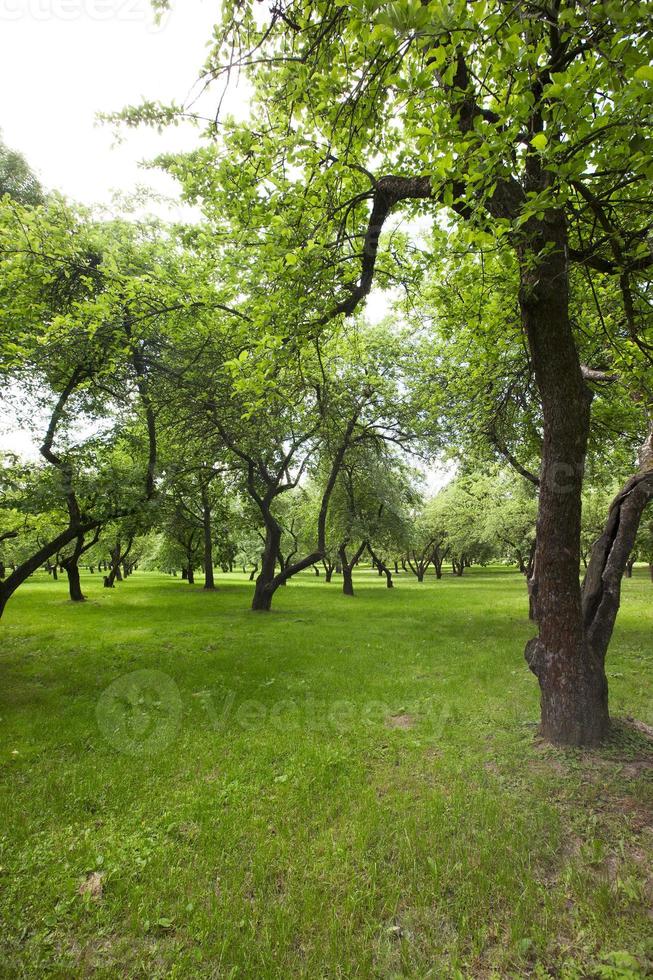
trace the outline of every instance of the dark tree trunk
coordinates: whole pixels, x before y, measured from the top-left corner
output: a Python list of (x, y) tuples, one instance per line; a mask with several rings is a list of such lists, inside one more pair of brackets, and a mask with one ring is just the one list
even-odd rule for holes
[(70, 600), (74, 602), (81, 602), (86, 599), (82, 592), (81, 587), (80, 574), (79, 567), (76, 560), (70, 559), (65, 565), (65, 569), (68, 579), (68, 583)]
[(114, 547), (111, 551), (111, 561), (108, 574), (104, 579), (104, 587), (109, 588), (114, 588), (114, 581), (122, 581), (122, 577), (120, 567), (125, 560), (131, 549), (133, 542), (133, 535), (128, 538), (125, 550), (121, 552), (121, 539), (118, 535)]
[(202, 509), (203, 543), (204, 549), (204, 567), (205, 575), (204, 590), (215, 590), (215, 585), (213, 568), (212, 529), (210, 500), (207, 487), (202, 482), (201, 487)]
[(393, 588), (392, 573), (382, 558), (381, 558), (375, 554), (370, 544), (368, 543), (367, 547), (372, 559), (377, 565), (380, 574), (385, 574), (386, 578), (386, 585), (389, 589)]
[(67, 575), (70, 600), (74, 602), (81, 602), (85, 601), (85, 597), (82, 592), (80, 579), (79, 560), (83, 553), (91, 547), (97, 542), (98, 531), (93, 540), (88, 545), (84, 546), (84, 536), (80, 535), (76, 540), (74, 549), (71, 555), (63, 559), (61, 564)]
[(47, 562), (50, 558), (81, 534), (96, 527), (95, 523), (89, 523), (77, 528), (69, 527), (43, 546), (36, 552), (19, 565), (11, 564), (11, 574), (5, 579), (0, 582), (0, 619), (9, 599), (20, 585)]
[(595, 659), (603, 666), (620, 604), (621, 580), (629, 562), (643, 513), (653, 498), (653, 427), (640, 452), (640, 468), (627, 482), (612, 502), (604, 530), (593, 548), (582, 589), (582, 601), (583, 623), (589, 647)]
[(354, 596), (353, 579), (352, 570), (358, 562), (366, 547), (366, 542), (362, 542), (360, 546), (352, 558), (348, 560), (346, 549), (346, 543), (341, 544), (338, 550), (340, 562), (342, 567), (343, 583), (343, 594), (350, 596)]
[(272, 515), (268, 514), (266, 522), (266, 539), (261, 561), (261, 569), (256, 579), (254, 595), (252, 601), (252, 611), (270, 611), (274, 590), (274, 580), (281, 536), (281, 528)]
[(193, 565), (189, 562), (187, 569), (187, 578), (188, 584), (193, 585), (195, 584), (194, 574), (194, 570)]
[[(283, 572), (285, 568), (285, 563), (283, 555), (279, 546), (278, 556), (277, 554), (277, 559), (279, 566), (280, 571)], [(284, 580), (281, 584), (285, 587), (286, 583)]]
[(398, 562), (395, 558), (394, 563), (394, 570), (395, 574), (399, 574), (399, 571)]
[(651, 581), (653, 581), (653, 563), (649, 563), (649, 572)]
[(249, 576), (249, 582), (253, 581), (258, 570), (258, 565), (255, 565), (255, 566), (252, 570)]
[[(624, 571), (625, 578), (632, 578), (633, 567), (634, 565), (635, 559), (631, 557), (626, 563)], [(585, 567), (587, 568), (587, 563)]]
[(583, 626), (579, 577), (581, 496), (585, 456), (589, 430), (591, 397), (584, 383), (569, 320), (566, 229), (563, 214), (551, 211), (543, 221), (531, 222), (525, 230), (529, 247), (520, 249), (520, 309), (542, 403), (543, 441), (536, 546), (538, 635), (526, 645), (526, 661), (539, 680), (541, 696), (541, 735), (556, 744), (595, 745), (606, 735), (609, 725), (607, 683), (603, 663), (588, 644)]
[(314, 567), (314, 573), (316, 577), (319, 577), (320, 576), (320, 572), (318, 567), (316, 564)]
[(529, 620), (533, 622), (537, 622), (537, 589), (536, 566), (535, 560), (536, 556), (536, 541), (534, 541), (531, 548), (525, 574), (526, 574), (526, 581), (529, 604)]
[(184, 564), (181, 569), (181, 575), (182, 581), (187, 581), (188, 579), (188, 570), (187, 568)]
[(343, 594), (350, 596), (354, 596), (353, 579), (351, 566), (343, 564)]

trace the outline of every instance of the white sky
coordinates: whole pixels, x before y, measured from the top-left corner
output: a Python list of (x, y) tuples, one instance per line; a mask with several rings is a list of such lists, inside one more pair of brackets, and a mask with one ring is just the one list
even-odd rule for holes
[[(147, 184), (164, 193), (175, 194), (174, 182), (162, 174), (139, 170), (138, 162), (162, 151), (191, 147), (196, 137), (192, 131), (171, 129), (160, 136), (152, 130), (125, 131), (125, 142), (115, 147), (112, 128), (95, 122), (96, 113), (114, 111), (146, 99), (182, 101), (194, 83), (205, 56), (205, 48), (218, 7), (216, 0), (179, 0), (160, 26), (156, 26), (147, 0), (0, 0), (0, 90), (5, 94), (0, 107), (0, 126), (7, 144), (23, 152), (47, 188), (55, 188), (84, 203), (109, 203), (112, 190), (129, 191), (137, 184)], [(238, 110), (239, 93), (235, 91), (230, 100), (230, 109)]]

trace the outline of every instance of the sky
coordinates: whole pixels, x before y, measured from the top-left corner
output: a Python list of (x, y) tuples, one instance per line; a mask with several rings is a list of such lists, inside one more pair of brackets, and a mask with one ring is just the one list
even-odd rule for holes
[[(5, 142), (23, 153), (46, 187), (59, 190), (82, 203), (110, 203), (113, 190), (127, 192), (140, 183), (154, 187), (159, 192), (175, 194), (174, 181), (160, 173), (139, 169), (139, 162), (165, 150), (176, 150), (193, 146), (193, 131), (172, 129), (160, 135), (149, 129), (123, 131), (124, 141), (117, 146), (113, 126), (96, 123), (97, 113), (117, 111), (144, 98), (183, 101), (197, 77), (218, 6), (216, 0), (180, 0), (157, 26), (147, 0), (0, 0), (0, 89), (5, 95), (0, 106), (0, 126)], [(243, 88), (231, 92), (229, 109), (246, 111), (246, 94)]]
[[(97, 114), (117, 111), (144, 99), (184, 102), (196, 81), (220, 6), (217, 0), (173, 0), (173, 8), (157, 25), (147, 0), (0, 0), (0, 129), (5, 144), (22, 152), (46, 189), (57, 189), (72, 199), (87, 204), (111, 204), (114, 193), (130, 193), (139, 184), (177, 200), (176, 182), (161, 172), (141, 168), (140, 163), (160, 153), (192, 148), (198, 135), (191, 127), (170, 128), (161, 135), (147, 127), (136, 130), (121, 128), (119, 140), (114, 127), (97, 121)], [(34, 447), (28, 435), (0, 419), (0, 436), (2, 448), (34, 455)], [(248, 98), (245, 84), (232, 87), (222, 109), (241, 118), (247, 114)], [(367, 316), (376, 321), (387, 312), (387, 300), (378, 293), (368, 299)], [(168, 216), (176, 218), (185, 212), (173, 205)], [(429, 484), (438, 485), (441, 479), (429, 476)]]

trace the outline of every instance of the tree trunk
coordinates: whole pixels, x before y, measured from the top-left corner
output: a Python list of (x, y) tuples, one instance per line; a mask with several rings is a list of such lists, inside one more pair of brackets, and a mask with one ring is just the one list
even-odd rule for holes
[(370, 544), (368, 542), (367, 546), (369, 553), (373, 560), (377, 565), (380, 574), (385, 574), (386, 578), (386, 587), (390, 589), (393, 587), (392, 573), (384, 561), (375, 554)]
[(612, 502), (603, 533), (594, 545), (582, 589), (582, 602), (583, 622), (588, 644), (595, 659), (603, 666), (620, 604), (621, 580), (628, 565), (643, 513), (653, 498), (653, 426), (641, 449), (639, 470), (630, 478)]
[[(282, 552), (280, 547), (277, 555), (277, 559), (279, 566), (280, 571), (283, 572), (285, 568), (285, 563)], [(286, 583), (284, 580), (281, 584), (285, 587)]]
[(350, 596), (354, 596), (353, 579), (352, 570), (358, 562), (366, 547), (366, 542), (362, 542), (359, 548), (354, 555), (351, 560), (348, 560), (346, 550), (346, 542), (340, 545), (338, 551), (343, 577), (343, 594)]
[(347, 559), (345, 546), (341, 546), (339, 550), (341, 566), (342, 566), (343, 584), (342, 590), (344, 595), (354, 596), (353, 579), (352, 571), (353, 565), (349, 563)]
[(10, 563), (11, 573), (8, 577), (0, 582), (0, 619), (9, 599), (20, 585), (28, 579), (31, 575), (45, 564), (49, 559), (81, 534), (97, 527), (96, 523), (92, 522), (81, 526), (67, 528), (53, 539), (44, 545), (35, 553), (18, 565)]
[(274, 590), (274, 582), (277, 559), (281, 537), (281, 527), (269, 513), (266, 517), (266, 538), (261, 563), (261, 569), (256, 579), (255, 589), (252, 601), (252, 611), (270, 611)]
[(79, 567), (76, 560), (70, 559), (65, 565), (65, 569), (68, 579), (68, 583), (70, 600), (74, 602), (80, 602), (85, 601), (85, 597), (82, 592), (81, 587), (80, 574)]
[(204, 548), (204, 567), (205, 575), (204, 590), (214, 590), (215, 588), (213, 565), (212, 542), (212, 529), (210, 500), (206, 486), (202, 482), (201, 486), (202, 506), (203, 540)]
[(520, 248), (520, 309), (542, 403), (543, 441), (536, 545), (538, 625), (540, 634), (526, 645), (525, 655), (529, 668), (537, 675), (541, 694), (541, 735), (556, 744), (595, 745), (606, 735), (609, 726), (607, 683), (602, 660), (595, 655), (587, 641), (583, 625), (579, 577), (581, 497), (585, 456), (589, 429), (591, 396), (585, 386), (569, 320), (566, 231), (563, 213), (551, 211), (543, 221), (531, 221), (525, 229), (529, 248)]
[(89, 549), (97, 540), (97, 532), (94, 539), (85, 549), (84, 544), (84, 536), (80, 535), (76, 540), (75, 547), (72, 554), (66, 558), (62, 559), (62, 566), (67, 575), (70, 600), (74, 602), (81, 602), (85, 601), (85, 597), (82, 592), (81, 587), (79, 564), (79, 560), (84, 551)]
[(188, 570), (186, 566), (184, 565), (181, 570), (181, 575), (182, 581), (187, 581), (188, 579)]
[(120, 538), (118, 538), (114, 547), (111, 551), (111, 563), (109, 567), (108, 573), (104, 578), (104, 588), (113, 588), (115, 579), (120, 580), (119, 576), (120, 544)]

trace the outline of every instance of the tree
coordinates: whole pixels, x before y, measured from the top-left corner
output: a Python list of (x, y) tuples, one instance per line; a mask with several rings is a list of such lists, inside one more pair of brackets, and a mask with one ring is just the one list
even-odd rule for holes
[[(45, 424), (31, 406), (22, 422), (33, 430), (65, 514), (56, 530), (3, 581), (0, 590), (0, 615), (12, 593), (41, 565), (75, 542), (72, 552), (66, 552), (66, 567), (76, 599), (80, 598), (75, 567), (86, 545), (80, 540), (108, 522), (141, 512), (154, 497), (157, 448), (152, 384), (146, 354), (156, 329), (179, 310), (170, 267), (178, 257), (167, 241), (152, 237), (152, 229), (131, 227), (121, 223), (102, 224), (53, 197), (41, 208), (27, 209), (6, 198), (0, 204), (0, 317), (1, 373), (8, 405), (13, 394), (31, 398), (47, 417)], [(104, 434), (75, 439), (74, 426), (89, 430), (104, 428)]]
[[(637, 315), (643, 304), (632, 284), (653, 262), (647, 243), (647, 201), (640, 193), (649, 168), (646, 141), (652, 43), (642, 8), (635, 3), (591, 6), (536, 3), (507, 11), (503, 4), (438, 6), (405, 2), (369, 8), (364, 0), (335, 8), (327, 1), (290, 0), (270, 6), (268, 22), (261, 26), (250, 4), (230, 3), (209, 65), (214, 78), (235, 65), (248, 68), (275, 128), (306, 146), (302, 177), (314, 195), (328, 182), (314, 179), (315, 148), (342, 166), (365, 168), (373, 153), (382, 156), (383, 171), (338, 206), (355, 228), (344, 241), (355, 241), (364, 204), (371, 199), (359, 276), (347, 281), (347, 293), (324, 316), (351, 313), (372, 288), (381, 230), (392, 211), (406, 202), (424, 201), (451, 210), (475, 235), (492, 235), (499, 246), (513, 250), (519, 269), (518, 310), (541, 401), (543, 431), (536, 561), (538, 585), (538, 636), (527, 645), (526, 658), (540, 685), (542, 734), (555, 742), (592, 745), (606, 734), (609, 720), (604, 659), (611, 615), (596, 629), (597, 602), (582, 602), (579, 581), (581, 495), (593, 392), (583, 374), (569, 309), (569, 262), (576, 262), (585, 273), (617, 277), (623, 297), (620, 329), (628, 330), (633, 350), (649, 358), (650, 346)], [(609, 542), (622, 514), (634, 526), (653, 493), (653, 471), (644, 452), (636, 484), (615, 499), (604, 548), (595, 553), (596, 582), (606, 573), (622, 575), (627, 542)], [(222, 60), (225, 45), (230, 53), (228, 65)]]
[(37, 178), (29, 166), (22, 154), (9, 148), (0, 137), (0, 198), (6, 195), (23, 205), (32, 206), (42, 203), (43, 199), (43, 191)]

